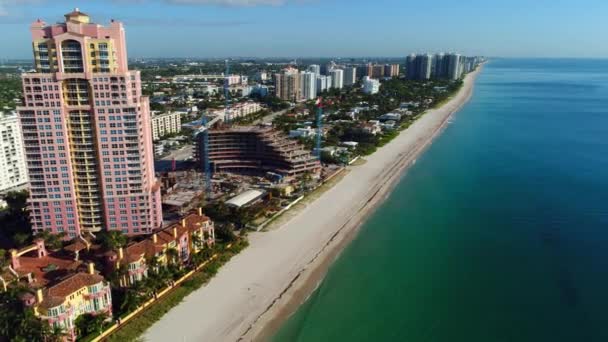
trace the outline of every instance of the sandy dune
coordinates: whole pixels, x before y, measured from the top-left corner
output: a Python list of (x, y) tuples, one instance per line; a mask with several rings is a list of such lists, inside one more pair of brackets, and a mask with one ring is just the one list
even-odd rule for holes
[(441, 130), (451, 114), (458, 110), (470, 97), (479, 70), (468, 75), (460, 92), (441, 108), (430, 111), (422, 117), (390, 143), (368, 157), (364, 165), (353, 167), (341, 181), (277, 230), (250, 235), (251, 245), (222, 268), (209, 284), (188, 296), (185, 301), (168, 313), (145, 333), (144, 340), (149, 341), (213, 341), (259, 340), (269, 335), (304, 299), (322, 277), (325, 271), (340, 250), (354, 235), (361, 222), (378, 203), (384, 199), (394, 184), (416, 157)]

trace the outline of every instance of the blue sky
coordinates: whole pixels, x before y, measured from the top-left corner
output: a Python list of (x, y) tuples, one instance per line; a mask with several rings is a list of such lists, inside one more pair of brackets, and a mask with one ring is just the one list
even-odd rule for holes
[(129, 53), (130, 57), (155, 57), (308, 56), (344, 57), (349, 56), (403, 56), (412, 52), (455, 51), (470, 55), (517, 57), (608, 57), (608, 1), (604, 0), (456, 0), (236, 0), (98, 0), (76, 1), (54, 0), (0, 0), (0, 27), (4, 34), (0, 35), (0, 58), (27, 58), (31, 57), (29, 24), (38, 17), (50, 23), (61, 20), (63, 14), (76, 7), (91, 15), (95, 22), (105, 24), (112, 18), (123, 21), (126, 25)]

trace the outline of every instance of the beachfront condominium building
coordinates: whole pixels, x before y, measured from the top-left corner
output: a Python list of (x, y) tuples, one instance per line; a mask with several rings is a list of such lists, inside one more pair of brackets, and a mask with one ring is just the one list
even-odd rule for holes
[(283, 100), (287, 101), (296, 102), (301, 99), (300, 78), (300, 74), (297, 69), (289, 67), (283, 70), (282, 73), (277, 73), (274, 75), (275, 81), (275, 88), (276, 96)]
[(431, 73), (433, 60), (433, 56), (429, 54), (424, 54), (416, 56), (416, 75), (418, 80), (427, 80), (431, 78)]
[(36, 231), (65, 232), (70, 239), (85, 231), (118, 230), (128, 234), (146, 234), (162, 225), (160, 184), (155, 177), (149, 100), (141, 94), (140, 72), (128, 70), (125, 31), (122, 23), (112, 20), (108, 27), (92, 23), (88, 15), (76, 9), (65, 15), (65, 22), (48, 25), (39, 19), (31, 25), (35, 71), (22, 74), (25, 105), (18, 108), (23, 134), (27, 165), (31, 185), (29, 203), (32, 228)]
[(452, 80), (456, 80), (460, 78), (462, 74), (461, 59), (461, 55), (459, 54), (449, 54), (445, 57), (447, 57), (447, 78), (451, 79)]
[(158, 140), (164, 136), (169, 134), (173, 134), (177, 133), (181, 131), (181, 113), (177, 112), (170, 112), (166, 113), (154, 113), (151, 120), (152, 132), (152, 136), (154, 141)]
[(316, 74), (313, 72), (302, 71), (300, 75), (301, 89), (302, 98), (306, 100), (310, 100), (315, 98), (317, 94), (316, 86), (317, 86), (316, 78)]
[(329, 73), (331, 74), (332, 82), (332, 87), (338, 89), (342, 89), (344, 85), (344, 80), (343, 82), (344, 75), (344, 71), (340, 69), (334, 69)]
[(355, 67), (346, 67), (342, 70), (344, 70), (344, 86), (350, 86), (354, 85), (357, 81), (357, 68)]
[(414, 54), (410, 54), (410, 55), (406, 57), (406, 78), (412, 80), (416, 78), (416, 55)]
[(433, 65), (433, 56), (429, 54), (420, 54), (418, 55), (411, 55), (406, 58), (406, 78), (413, 80), (426, 80), (430, 79), (432, 75)]
[(438, 53), (433, 56), (433, 65), (431, 74), (432, 78), (439, 79), (443, 78), (447, 78), (447, 71), (448, 73), (447, 66), (447, 59), (444, 53)]
[(0, 194), (8, 191), (17, 189), (25, 185), (28, 181), (21, 129), (16, 112), (0, 112)]

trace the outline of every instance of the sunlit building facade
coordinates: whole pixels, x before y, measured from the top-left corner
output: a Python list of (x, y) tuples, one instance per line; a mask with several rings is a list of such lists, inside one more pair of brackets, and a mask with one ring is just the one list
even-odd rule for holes
[(84, 231), (119, 230), (129, 234), (147, 234), (162, 224), (160, 185), (154, 174), (151, 122), (148, 98), (141, 95), (140, 71), (128, 71), (125, 32), (122, 23), (112, 20), (108, 27), (90, 22), (89, 16), (76, 9), (65, 15), (65, 22), (49, 25), (39, 19), (31, 25), (31, 31), (36, 72), (22, 74), (25, 105), (17, 109), (22, 125), (28, 172), (31, 180), (30, 205), (32, 226), (35, 231), (47, 230), (53, 233), (65, 232), (68, 237), (74, 237)]

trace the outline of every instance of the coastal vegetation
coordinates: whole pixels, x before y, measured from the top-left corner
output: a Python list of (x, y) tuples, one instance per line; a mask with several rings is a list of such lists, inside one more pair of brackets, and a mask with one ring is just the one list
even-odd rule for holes
[[(188, 279), (174, 288), (164, 296), (160, 298), (151, 306), (123, 325), (115, 332), (108, 337), (106, 341), (132, 341), (137, 339), (151, 326), (161, 318), (174, 307), (181, 303), (186, 296), (203, 286), (219, 271), (220, 267), (227, 263), (233, 256), (239, 253), (248, 246), (248, 241), (244, 238), (240, 238), (230, 244), (221, 243), (216, 245), (210, 252), (205, 252), (205, 258), (206, 264)], [(144, 288), (151, 285), (144, 284), (138, 294), (142, 297), (138, 299), (140, 303), (154, 297), (154, 292)], [(195, 269), (198, 264), (194, 264), (181, 271), (185, 274), (189, 270)], [(117, 317), (125, 317), (130, 311), (125, 310)], [(139, 307), (139, 304), (130, 306), (132, 309)], [(90, 340), (94, 336), (88, 336), (85, 340)], [(153, 279), (152, 283), (157, 281)]]
[[(399, 135), (400, 131), (408, 127), (424, 113), (430, 109), (438, 107), (461, 89), (463, 84), (462, 80), (453, 81), (440, 79), (423, 81), (417, 81), (400, 78), (394, 78), (382, 81), (380, 91), (376, 94), (365, 94), (357, 86), (340, 89), (331, 89), (322, 93), (325, 134), (322, 143), (322, 147), (337, 146), (346, 141), (358, 143), (353, 152), (357, 155), (370, 155), (379, 147), (383, 146)], [(275, 128), (287, 133), (291, 130), (307, 125), (316, 129), (316, 115), (317, 109), (313, 101), (305, 103), (305, 110), (297, 109), (290, 110), (286, 114), (276, 117), (273, 122)], [(383, 114), (394, 112), (399, 113), (401, 118), (395, 121), (393, 128), (384, 128), (379, 132), (372, 132), (365, 126), (371, 121), (391, 121), (382, 119)], [(331, 162), (344, 163), (344, 158), (324, 154), (323, 162)], [(302, 143), (311, 149), (315, 146), (313, 137), (302, 139)]]
[(14, 77), (8, 78), (4, 77), (0, 77), (0, 111), (3, 111), (11, 109), (15, 109), (18, 104), (19, 106), (21, 95), (21, 79)]

